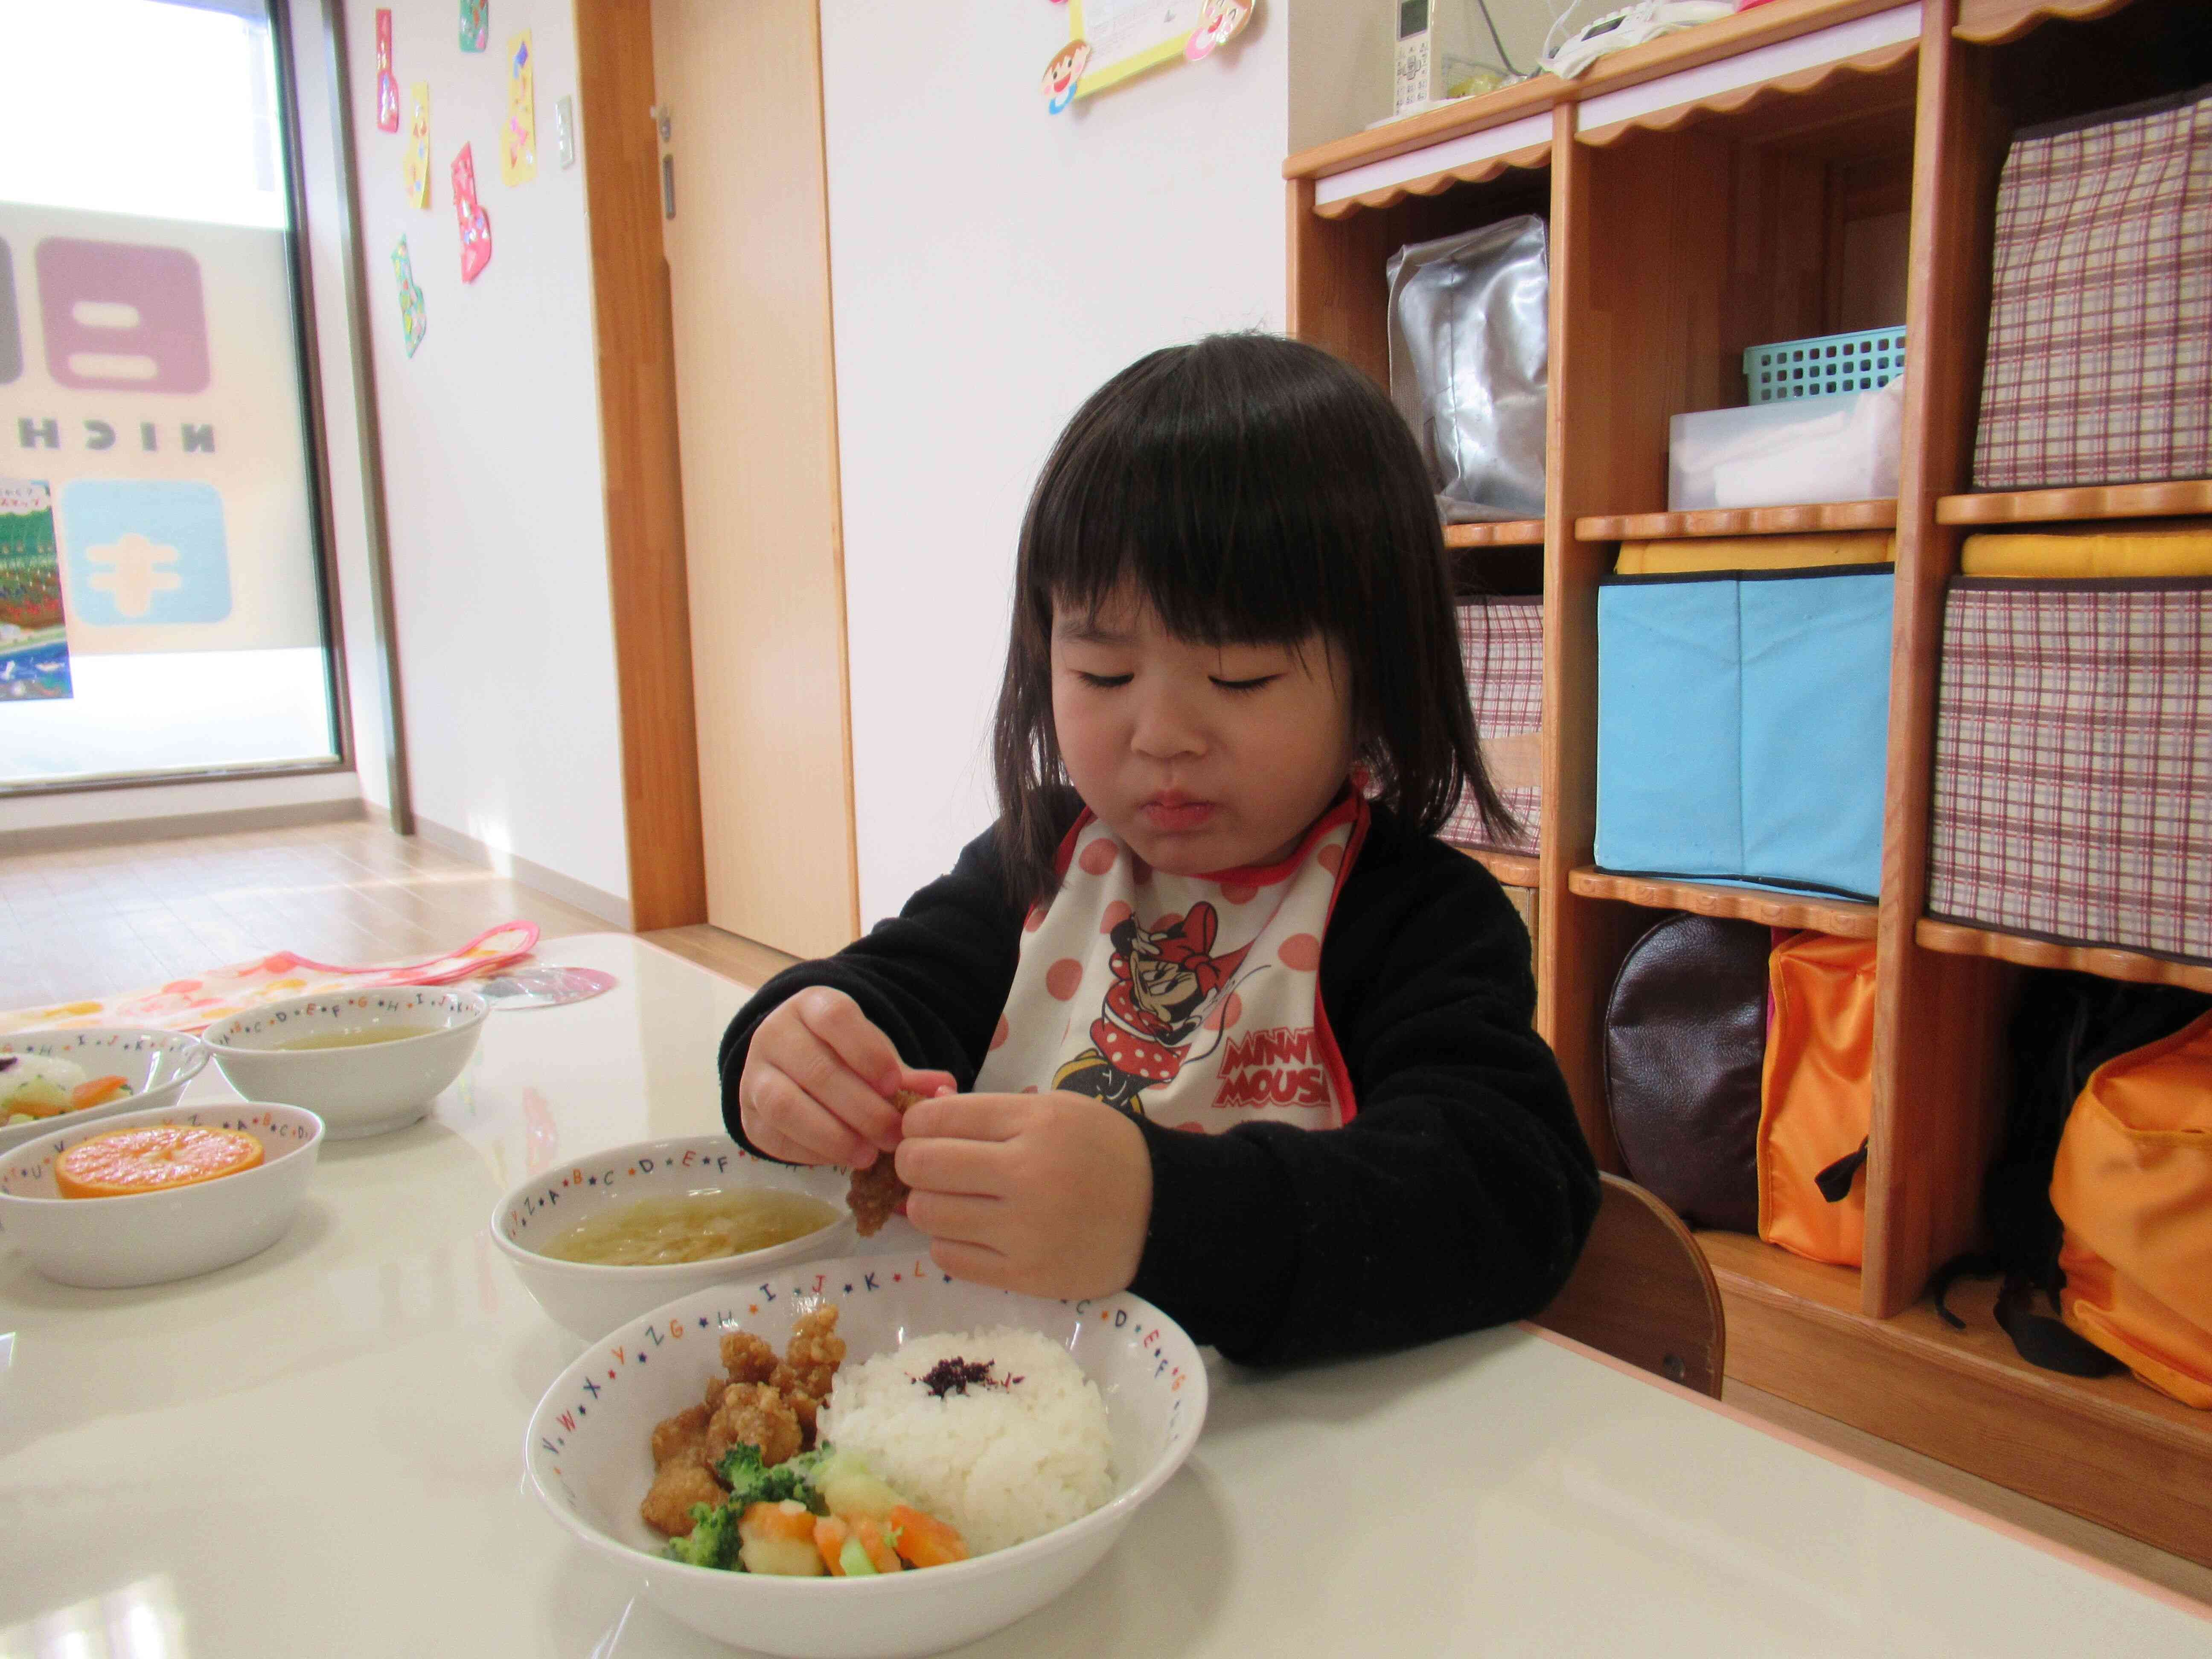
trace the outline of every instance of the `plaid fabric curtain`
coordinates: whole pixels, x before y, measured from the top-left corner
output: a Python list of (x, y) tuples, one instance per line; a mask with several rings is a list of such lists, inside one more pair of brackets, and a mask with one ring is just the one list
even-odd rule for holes
[(2112, 945), (2188, 959), (2212, 959), (2212, 580), (1954, 580), (1948, 596), (1942, 651), (1929, 909), (1931, 915), (2071, 944)]
[(1998, 198), (1991, 311), (1974, 478), (1981, 489), (1999, 489), (2198, 477), (2212, 473), (2212, 88), (2015, 133), (2002, 173)]
[(1542, 608), (1540, 597), (1522, 596), (1464, 602), (1456, 608), (1471, 708), (1491, 780), (1522, 827), (1522, 838), (1504, 842), (1486, 834), (1470, 801), (1463, 797), (1440, 834), (1454, 844), (1528, 854), (1537, 852), (1540, 817), (1540, 732), (1542, 705)]

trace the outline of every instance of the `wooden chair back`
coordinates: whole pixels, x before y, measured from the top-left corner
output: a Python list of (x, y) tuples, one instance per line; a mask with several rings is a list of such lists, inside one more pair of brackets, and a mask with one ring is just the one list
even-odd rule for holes
[(1601, 1207), (1582, 1256), (1566, 1285), (1534, 1323), (1717, 1399), (1721, 1395), (1724, 1362), (1724, 1314), (1714, 1274), (1688, 1230), (1674, 1213), (1647, 1190), (1626, 1180), (1603, 1174)]

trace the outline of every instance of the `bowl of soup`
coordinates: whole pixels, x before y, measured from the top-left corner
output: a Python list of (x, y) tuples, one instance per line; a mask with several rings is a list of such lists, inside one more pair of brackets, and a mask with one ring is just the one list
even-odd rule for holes
[(551, 1319), (580, 1337), (593, 1340), (645, 1311), (705, 1285), (750, 1281), (775, 1264), (837, 1255), (851, 1240), (852, 1217), (845, 1199), (850, 1173), (842, 1168), (790, 1166), (754, 1157), (725, 1133), (646, 1141), (611, 1148), (526, 1179), (501, 1199), (490, 1220), (491, 1237)]
[(379, 1134), (405, 1127), (427, 1115), (437, 1097), (457, 1079), (474, 1054), (489, 1005), (476, 992), (447, 988), (386, 988), (337, 992), (268, 1005), (209, 1026), (200, 1036), (226, 1079), (246, 1099), (295, 1104), (319, 1114), (333, 1141)]

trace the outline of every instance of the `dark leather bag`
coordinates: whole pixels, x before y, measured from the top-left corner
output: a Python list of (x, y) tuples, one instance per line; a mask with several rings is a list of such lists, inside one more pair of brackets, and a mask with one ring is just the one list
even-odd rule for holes
[(1626, 1172), (1692, 1225), (1755, 1234), (1759, 1216), (1755, 1157), (1766, 1036), (1770, 931), (1754, 923), (1680, 913), (1658, 921), (1632, 945), (1619, 970), (1607, 1005), (1605, 1047), (1606, 1093), (1610, 1122)]

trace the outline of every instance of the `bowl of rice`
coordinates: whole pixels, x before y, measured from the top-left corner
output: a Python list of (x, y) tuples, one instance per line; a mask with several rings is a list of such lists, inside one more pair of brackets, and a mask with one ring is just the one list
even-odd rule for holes
[[(1047, 1605), (1097, 1564), (1142, 1505), (1173, 1476), (1195, 1443), (1207, 1407), (1206, 1372), (1188, 1335), (1146, 1301), (1126, 1294), (1073, 1304), (1030, 1297), (950, 1279), (925, 1259), (869, 1255), (777, 1267), (756, 1283), (697, 1290), (637, 1318), (592, 1345), (551, 1384), (532, 1416), (524, 1450), (529, 1484), (552, 1516), (586, 1547), (624, 1571), (657, 1609), (712, 1638), (767, 1653), (818, 1659), (903, 1659), (976, 1639)], [(669, 1541), (640, 1511), (658, 1479), (659, 1431), (709, 1397), (732, 1333), (749, 1333), (777, 1353), (832, 1314), (844, 1350), (816, 1421), (819, 1443), (859, 1458), (915, 1507), (959, 1531), (967, 1559), (869, 1577), (788, 1577), (702, 1566), (668, 1558)]]

